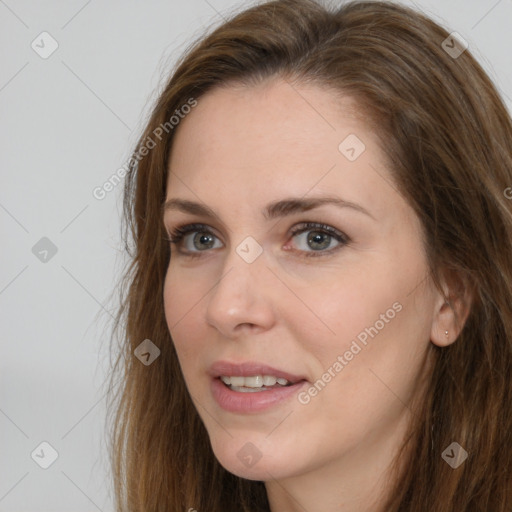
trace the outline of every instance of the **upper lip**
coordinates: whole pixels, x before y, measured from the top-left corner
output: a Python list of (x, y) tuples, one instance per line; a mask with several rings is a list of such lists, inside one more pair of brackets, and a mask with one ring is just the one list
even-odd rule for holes
[(237, 363), (226, 361), (217, 361), (209, 367), (209, 373), (212, 377), (217, 378), (221, 376), (246, 376), (267, 375), (274, 376), (277, 378), (283, 378), (292, 383), (295, 383), (303, 380), (307, 380), (305, 376), (297, 375), (272, 367), (263, 363), (246, 361)]

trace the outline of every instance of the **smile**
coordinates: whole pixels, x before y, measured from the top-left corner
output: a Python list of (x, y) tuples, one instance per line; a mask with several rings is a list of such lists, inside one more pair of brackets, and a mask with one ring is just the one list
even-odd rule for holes
[(254, 376), (221, 376), (220, 379), (231, 389), (238, 392), (255, 392), (272, 389), (276, 387), (283, 387), (292, 385), (292, 383), (286, 379), (269, 375), (256, 375)]

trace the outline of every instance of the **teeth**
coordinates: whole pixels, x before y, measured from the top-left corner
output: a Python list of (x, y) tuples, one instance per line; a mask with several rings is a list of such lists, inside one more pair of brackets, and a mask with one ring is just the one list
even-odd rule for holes
[(222, 376), (220, 378), (226, 385), (230, 385), (231, 381), (230, 382), (230, 377)]
[(275, 385), (278, 380), (275, 377), (266, 375), (266, 376), (263, 377), (263, 384), (266, 386), (271, 386)]
[(289, 381), (283, 378), (277, 378), (274, 376), (264, 375), (266, 376), (259, 375), (255, 376), (250, 376), (246, 377), (240, 376), (220, 376), (221, 379), (226, 385), (236, 387), (258, 388), (274, 386), (276, 383), (282, 386), (284, 386), (291, 383)]

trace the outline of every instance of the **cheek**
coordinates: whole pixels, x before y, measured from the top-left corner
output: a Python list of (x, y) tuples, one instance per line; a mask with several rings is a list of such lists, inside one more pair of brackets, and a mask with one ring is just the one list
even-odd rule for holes
[(200, 301), (205, 299), (209, 289), (209, 282), (202, 277), (199, 271), (183, 268), (176, 263), (175, 265), (170, 265), (165, 278), (163, 291), (165, 312), (168, 323), (172, 326), (181, 324), (182, 320), (194, 314), (194, 308)]
[[(297, 340), (302, 340), (303, 348), (315, 358), (314, 377), (329, 379), (337, 384), (329, 384), (335, 400), (339, 400), (339, 390), (354, 391), (364, 400), (382, 399), (387, 395), (394, 397), (388, 386), (400, 396), (401, 392), (408, 393), (416, 375), (420, 373), (429, 340), (432, 304), (430, 295), (419, 286), (415, 291), (413, 284), (420, 281), (424, 269), (420, 262), (407, 268), (403, 265), (389, 261), (387, 265), (375, 264), (354, 272), (340, 273), (336, 285), (331, 284), (310, 294), (307, 300), (317, 315), (305, 314), (297, 325), (297, 313), (290, 312), (288, 319)], [(329, 370), (336, 375), (335, 379), (326, 374)], [(347, 405), (350, 400), (346, 394)]]
[[(336, 339), (321, 347), (319, 343), (313, 350), (318, 354), (321, 363), (317, 377), (323, 381), (328, 379), (334, 384), (328, 384), (329, 389), (323, 390), (325, 401), (341, 410), (346, 421), (352, 419), (354, 426), (360, 421), (370, 428), (376, 418), (392, 417), (400, 412), (403, 403), (408, 403), (416, 388), (417, 380), (426, 369), (424, 365), (429, 341), (428, 306), (428, 297), (418, 295), (407, 297), (402, 293), (381, 290), (379, 296), (360, 303), (357, 307), (351, 304), (351, 316), (339, 320), (333, 325), (337, 333)], [(420, 315), (418, 309), (420, 301), (425, 307)], [(329, 370), (335, 377), (328, 375)]]
[[(415, 316), (411, 303), (402, 304), (402, 309), (379, 330), (380, 324), (375, 325), (378, 315), (362, 311), (356, 323), (348, 316), (345, 322), (340, 319), (334, 325), (337, 335), (328, 338), (324, 336), (321, 341), (317, 338), (309, 337), (315, 344), (308, 342), (309, 353), (315, 355), (316, 363), (313, 383), (300, 398), (300, 405), (296, 428), (301, 429), (316, 435), (326, 454), (332, 451), (332, 443), (328, 439), (338, 439), (339, 446), (349, 446), (363, 442), (375, 442), (385, 430), (395, 428), (399, 419), (408, 414), (407, 407), (417, 387), (417, 379), (421, 375), (426, 343), (419, 343), (411, 331)], [(385, 313), (386, 307), (381, 308), (372, 304), (372, 311)], [(387, 299), (382, 302), (387, 306)]]
[[(378, 322), (379, 331), (388, 330), (390, 324), (395, 322), (399, 314), (392, 306), (401, 296), (400, 289), (396, 282), (387, 282), (371, 269), (367, 269), (348, 272), (338, 272), (331, 280), (320, 287), (314, 287), (308, 291), (304, 289), (297, 294), (302, 300), (302, 304), (296, 301), (282, 312), (287, 317), (287, 324), (294, 332), (295, 339), (304, 341), (307, 345), (306, 349), (316, 355), (322, 363), (327, 363), (326, 356), (332, 359), (333, 354), (342, 354), (350, 348), (351, 342), (359, 336), (362, 343), (368, 335), (365, 330)], [(384, 324), (380, 317), (383, 313), (388, 323)]]
[(197, 311), (199, 311), (201, 298), (205, 299), (205, 296), (207, 292), (199, 279), (188, 279), (185, 272), (175, 271), (170, 267), (166, 276), (163, 293), (164, 301), (164, 307), (166, 322), (182, 366), (186, 366), (186, 360), (193, 357), (197, 353), (198, 349), (196, 340), (200, 340), (205, 338), (196, 334), (200, 324), (197, 320)]

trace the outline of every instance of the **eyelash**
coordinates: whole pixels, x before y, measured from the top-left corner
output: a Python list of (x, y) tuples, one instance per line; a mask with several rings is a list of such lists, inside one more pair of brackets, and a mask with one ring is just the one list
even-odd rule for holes
[[(290, 233), (292, 237), (305, 232), (314, 230), (331, 236), (341, 244), (334, 248), (324, 251), (298, 251), (304, 252), (305, 257), (320, 257), (325, 255), (329, 255), (348, 244), (351, 240), (347, 235), (325, 224), (310, 222), (304, 222), (293, 228)], [(195, 232), (200, 232), (211, 235), (217, 238), (208, 228), (205, 224), (195, 224), (177, 226), (166, 238), (167, 241), (178, 246), (187, 234)], [(202, 252), (207, 251), (186, 251), (184, 254), (188, 257), (193, 258), (200, 257)]]

